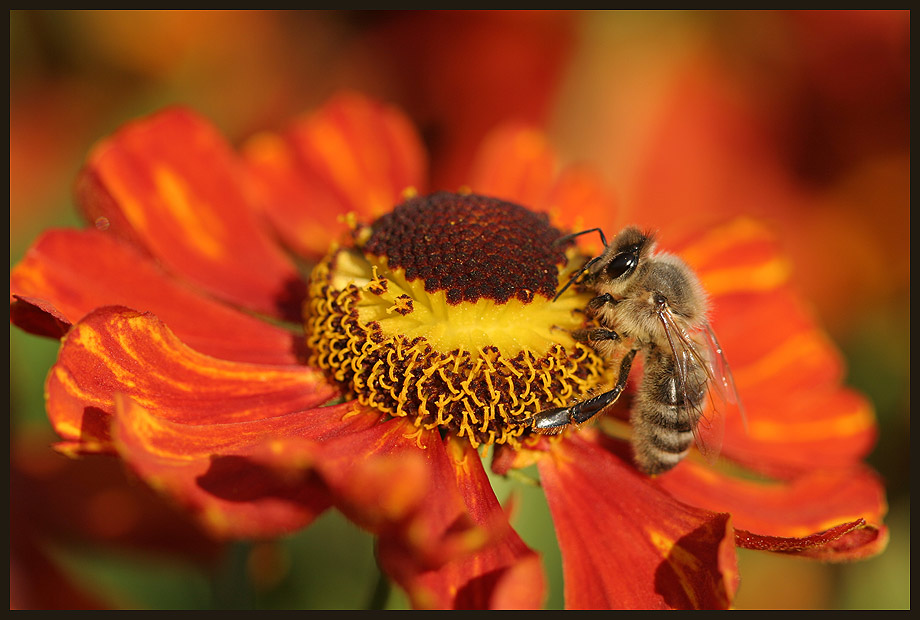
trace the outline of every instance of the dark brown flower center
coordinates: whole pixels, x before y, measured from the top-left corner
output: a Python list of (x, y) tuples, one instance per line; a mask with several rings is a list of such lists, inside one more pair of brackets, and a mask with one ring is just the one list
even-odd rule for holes
[(550, 226), (546, 215), (535, 213), (518, 205), (491, 197), (443, 192), (425, 197), (412, 198), (379, 219), (373, 226), (373, 231), (363, 249), (366, 253), (387, 258), (389, 268), (403, 270), (408, 280), (423, 279), (426, 292), (445, 291), (449, 305), (486, 298), (504, 304), (513, 298), (529, 303), (535, 293), (551, 299), (556, 293), (558, 268), (566, 264), (565, 249), (554, 244), (563, 234)]

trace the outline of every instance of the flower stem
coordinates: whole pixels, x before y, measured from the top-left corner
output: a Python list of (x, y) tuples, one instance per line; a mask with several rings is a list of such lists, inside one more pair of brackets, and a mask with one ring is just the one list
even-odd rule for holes
[(385, 608), (389, 598), (391, 590), (391, 583), (384, 573), (378, 569), (378, 576), (372, 592), (365, 609), (372, 610), (381, 610)]
[(223, 560), (216, 568), (211, 580), (211, 597), (213, 609), (254, 609), (255, 597), (247, 568), (247, 564), (252, 545), (247, 542), (233, 542), (226, 547)]

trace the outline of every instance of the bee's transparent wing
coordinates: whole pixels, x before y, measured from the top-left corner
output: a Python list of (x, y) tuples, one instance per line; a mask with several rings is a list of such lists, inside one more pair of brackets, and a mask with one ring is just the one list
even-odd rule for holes
[[(700, 402), (686, 411), (687, 421), (692, 428), (696, 445), (701, 454), (711, 463), (716, 460), (721, 450), (726, 411), (733, 405), (740, 403), (730, 371), (713, 332), (707, 324), (696, 339), (683, 329), (669, 312), (661, 312), (660, 317), (674, 357), (679, 391), (684, 403)], [(691, 394), (694, 366), (702, 368), (708, 377), (706, 383), (709, 399), (701, 402)]]
[(718, 393), (721, 400), (737, 408), (744, 424), (747, 425), (746, 416), (742, 402), (739, 396), (732, 372), (725, 357), (724, 352), (712, 327), (706, 322), (703, 331), (709, 362), (707, 366), (714, 388)]

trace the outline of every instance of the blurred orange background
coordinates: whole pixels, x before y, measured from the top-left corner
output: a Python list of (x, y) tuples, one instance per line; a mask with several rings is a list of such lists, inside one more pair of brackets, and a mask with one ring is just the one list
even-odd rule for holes
[[(70, 186), (90, 145), (129, 119), (181, 101), (212, 119), (236, 144), (257, 131), (277, 129), (345, 87), (400, 105), (419, 127), (431, 154), (434, 188), (458, 189), (479, 141), (498, 123), (515, 119), (543, 127), (567, 162), (585, 162), (603, 173), (618, 197), (619, 211), (600, 225), (610, 229), (635, 221), (663, 229), (745, 214), (768, 222), (794, 262), (798, 286), (849, 359), (850, 382), (873, 398), (881, 422), (880, 442), (870, 461), (887, 479), (892, 543), (882, 556), (860, 564), (830, 566), (778, 556), (742, 552), (739, 608), (909, 608), (909, 531), (910, 11), (826, 12), (382, 12), (10, 11), (10, 258), (12, 266), (44, 227), (76, 224)], [(234, 590), (221, 571), (243, 562), (260, 606), (360, 607), (353, 594), (374, 588), (370, 543), (347, 525), (331, 521), (280, 544), (225, 549), (204, 539), (194, 526), (127, 481), (117, 466), (64, 461), (45, 447), (53, 440), (43, 413), (41, 384), (57, 347), (11, 330), (11, 607), (201, 607), (247, 603), (213, 594)], [(372, 576), (334, 596), (321, 579), (358, 580)], [(302, 555), (343, 555), (318, 572)], [(551, 586), (549, 606), (562, 605), (559, 578)], [(163, 572), (151, 569), (150, 554), (169, 559)], [(357, 572), (345, 559), (361, 556)], [(405, 604), (393, 594), (389, 606)]]

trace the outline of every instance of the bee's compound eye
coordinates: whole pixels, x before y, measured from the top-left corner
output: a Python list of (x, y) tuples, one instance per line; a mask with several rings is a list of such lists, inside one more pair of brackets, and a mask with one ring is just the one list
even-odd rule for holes
[(607, 265), (605, 269), (607, 276), (612, 279), (616, 279), (633, 272), (638, 264), (638, 256), (632, 252), (623, 252), (615, 256)]

